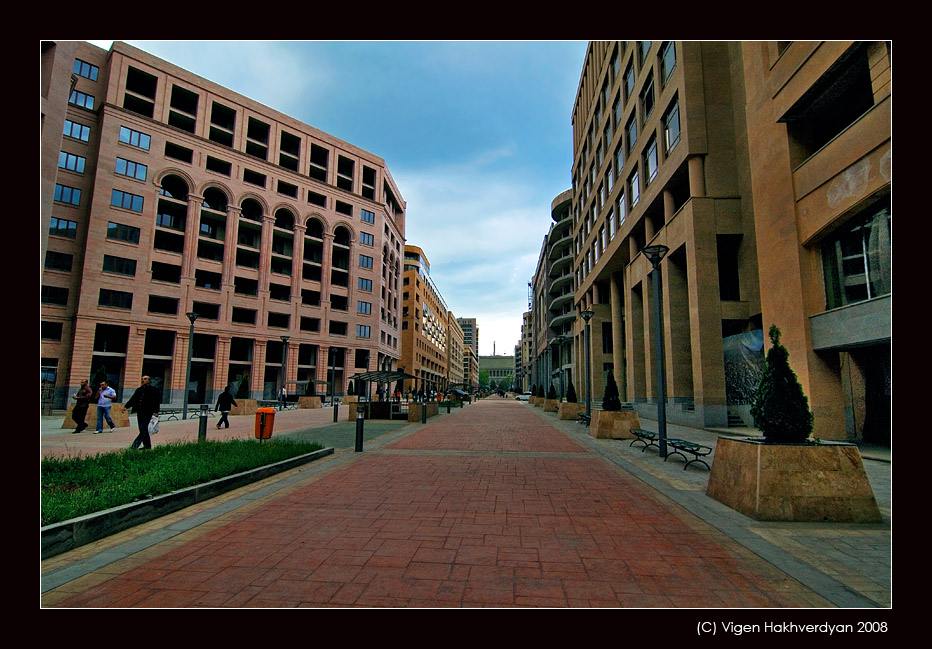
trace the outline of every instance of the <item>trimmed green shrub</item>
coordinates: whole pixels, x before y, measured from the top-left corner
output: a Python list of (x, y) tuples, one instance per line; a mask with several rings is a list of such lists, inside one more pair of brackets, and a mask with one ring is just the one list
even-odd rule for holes
[(572, 380), (570, 378), (565, 400), (569, 403), (578, 403), (578, 398)]
[(619, 411), (621, 407), (617, 385), (613, 376), (613, 372), (609, 371), (603, 398), (602, 407), (602, 411)]
[(547, 395), (547, 399), (552, 400), (558, 399), (557, 398), (557, 396), (556, 391), (553, 385), (551, 384)]
[(788, 361), (788, 351), (779, 343), (780, 331), (774, 324), (768, 332), (773, 345), (766, 356), (766, 363), (755, 399), (751, 408), (751, 413), (755, 420), (767, 443), (804, 443), (812, 433), (813, 416), (809, 408), (808, 401), (799, 382)]

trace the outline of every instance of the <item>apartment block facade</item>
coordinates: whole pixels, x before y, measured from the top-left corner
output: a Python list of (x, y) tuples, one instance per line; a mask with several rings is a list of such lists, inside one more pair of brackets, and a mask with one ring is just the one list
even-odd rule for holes
[(406, 204), (383, 159), (129, 45), (116, 41), (108, 52), (87, 43), (47, 41), (42, 43), (42, 249), (41, 349), (43, 376), (55, 385), (55, 406), (64, 407), (80, 380), (103, 371), (117, 386), (120, 400), (146, 373), (162, 391), (164, 402), (181, 402), (185, 388), (192, 403), (210, 403), (227, 384), (256, 398), (270, 398), (283, 383), (293, 392), (317, 380), (317, 390), (343, 394), (352, 375), (366, 371), (397, 369), (400, 352), (400, 280)]
[(583, 319), (573, 321), (574, 366), (580, 395), (585, 388), (584, 358), (590, 358), (593, 396), (601, 396), (607, 372), (612, 370), (622, 396), (648, 417), (656, 413), (658, 346), (655, 334), (654, 270), (644, 248), (663, 245), (661, 319), (668, 420), (702, 427), (752, 423), (749, 412), (770, 325), (778, 325), (815, 417), (814, 436), (831, 439), (880, 438), (889, 430), (890, 376), (890, 167), (891, 93), (889, 44), (882, 42), (747, 42), (612, 41), (589, 44), (573, 113), (573, 260), (575, 312), (591, 311), (589, 354), (585, 353)]
[[(450, 364), (462, 364), (462, 351), (456, 356), (451, 356), (454, 346), (463, 349), (461, 329), (456, 325), (456, 334), (451, 334), (451, 314), (441, 294), (430, 278), (429, 260), (422, 249), (413, 245), (404, 245), (402, 308), (402, 356), (400, 366), (404, 372), (417, 378), (406, 380), (405, 389), (443, 392), (450, 386)], [(454, 336), (458, 342), (450, 343)]]

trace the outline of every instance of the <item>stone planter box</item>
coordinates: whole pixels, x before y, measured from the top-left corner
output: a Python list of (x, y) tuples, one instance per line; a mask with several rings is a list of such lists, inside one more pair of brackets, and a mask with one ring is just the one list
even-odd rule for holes
[(543, 407), (543, 404), (545, 400), (543, 397), (531, 397), (530, 400), (531, 404), (536, 407)]
[[(111, 408), (110, 415), (116, 427), (126, 427), (130, 425), (131, 416), (123, 404), (116, 403), (112, 403)], [(92, 430), (96, 428), (97, 414), (97, 408), (96, 404), (92, 404), (88, 408), (85, 418), (85, 422), (87, 425), (87, 430)], [(76, 428), (77, 425), (70, 416), (75, 403), (71, 403), (62, 424), (61, 428)], [(108, 430), (108, 425), (105, 419), (103, 422), (104, 429)], [(132, 415), (133, 425), (136, 426), (136, 418)]]
[(347, 395), (341, 398), (341, 404), (358, 403), (358, 395)]
[(258, 401), (254, 399), (235, 399), (237, 403), (229, 413), (234, 416), (243, 415), (254, 415), (258, 407)]
[(579, 414), (585, 412), (585, 403), (571, 403), (565, 402), (559, 404), (557, 412), (558, 414), (558, 419), (563, 420), (577, 420)]
[(798, 444), (766, 444), (761, 441), (719, 438), (706, 492), (708, 496), (754, 519), (764, 521), (819, 521), (864, 523), (881, 522), (882, 518), (864, 468), (857, 445), (845, 443)]
[(640, 428), (640, 421), (637, 412), (631, 411), (611, 411), (597, 410), (592, 412), (589, 429), (592, 436), (601, 439), (633, 439), (636, 437), (629, 431), (633, 428)]
[(543, 406), (544, 412), (557, 412), (558, 407), (560, 402), (556, 399), (545, 399)]
[(300, 396), (297, 401), (299, 409), (317, 409), (322, 408), (321, 397), (317, 396)]
[(425, 403), (411, 403), (408, 407), (408, 422), (420, 422), (422, 419), (422, 413), (421, 408), (426, 407), (428, 418), (439, 414), (439, 405), (435, 402), (429, 402)]

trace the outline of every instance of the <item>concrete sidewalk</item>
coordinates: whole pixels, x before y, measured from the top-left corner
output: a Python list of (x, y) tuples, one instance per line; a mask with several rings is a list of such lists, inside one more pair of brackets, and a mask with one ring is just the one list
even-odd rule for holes
[[(658, 458), (654, 449), (643, 452), (622, 440), (595, 440), (584, 427), (516, 401), (488, 399), (419, 424), (397, 423), (367, 437), (363, 454), (345, 448), (325, 461), (297, 469), (42, 562), (43, 607), (287, 607), (291, 606), (420, 607), (524, 606), (539, 607), (748, 607), (874, 608), (890, 606), (890, 461), (864, 460), (884, 520), (881, 524), (759, 523), (705, 496), (706, 469)], [(136, 431), (81, 435), (43, 430), (43, 451), (75, 453), (109, 445), (128, 446)], [(318, 435), (352, 427), (352, 422), (332, 424), (332, 410), (277, 412), (276, 431)], [(196, 421), (167, 423), (154, 442), (197, 434)], [(669, 435), (714, 444), (719, 433), (669, 425)], [(231, 434), (251, 435), (254, 418), (231, 418)]]

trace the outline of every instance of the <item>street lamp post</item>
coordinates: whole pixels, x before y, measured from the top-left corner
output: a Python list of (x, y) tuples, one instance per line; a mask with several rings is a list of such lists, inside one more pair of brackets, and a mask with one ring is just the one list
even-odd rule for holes
[(580, 312), (580, 316), (584, 319), (585, 325), (585, 334), (584, 338), (585, 352), (586, 384), (586, 414), (587, 418), (591, 417), (591, 382), (590, 359), (590, 320), (595, 313), (589, 310)]
[[(279, 396), (281, 395), (282, 391), (286, 384), (287, 354), (287, 348), (290, 337), (286, 335), (279, 336), (283, 343), (282, 351), (281, 372), (281, 386), (279, 390)], [(283, 409), (285, 405), (283, 401), (280, 407)]]
[(331, 369), (330, 371), (331, 375), (331, 399), (334, 411), (333, 416), (333, 421), (335, 424), (338, 420), (338, 405), (336, 401), (335, 388), (335, 364), (336, 356), (334, 347), (330, 347), (328, 351), (328, 360), (330, 361)]
[(658, 420), (659, 456), (667, 457), (665, 404), (666, 399), (665, 358), (662, 319), (662, 274), (660, 262), (670, 249), (660, 244), (645, 247), (642, 251), (652, 265), (652, 277), (654, 312), (654, 333), (657, 364), (658, 398), (657, 411)]
[(182, 419), (186, 420), (189, 400), (189, 388), (193, 351), (194, 322), (200, 316), (196, 313), (189, 311), (186, 315), (190, 321), (188, 353), (186, 367), (186, 378), (184, 387), (183, 404), (183, 410)]

